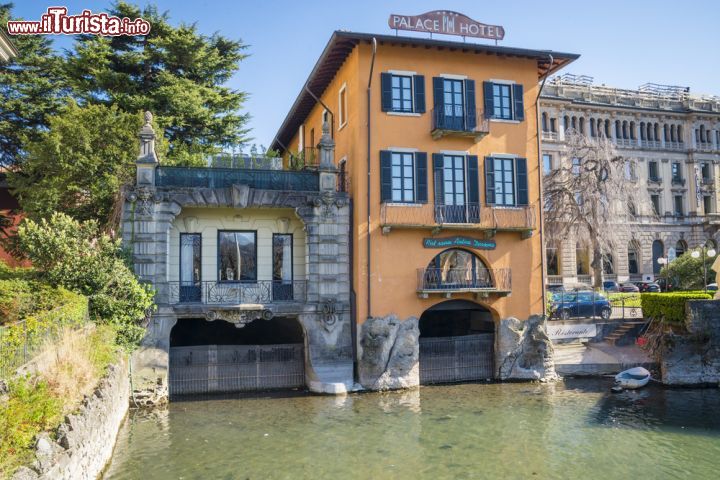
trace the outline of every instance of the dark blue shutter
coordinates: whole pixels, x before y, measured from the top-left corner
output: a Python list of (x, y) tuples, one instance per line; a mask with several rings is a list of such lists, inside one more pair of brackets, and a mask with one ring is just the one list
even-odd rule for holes
[(413, 77), (414, 85), (414, 111), (417, 113), (424, 113), (426, 109), (425, 102), (425, 90), (424, 75), (416, 75)]
[(486, 203), (488, 205), (495, 205), (495, 188), (494, 161), (493, 157), (485, 157), (485, 181)]
[(475, 89), (475, 81), (467, 79), (464, 81), (465, 87), (465, 95), (466, 109), (465, 113), (466, 117), (466, 130), (470, 131), (474, 131), (476, 127), (476, 112)]
[(523, 90), (523, 85), (519, 84), (514, 84), (513, 87), (514, 113), (514, 119), (520, 121), (524, 121), (524, 113)]
[(428, 190), (427, 167), (427, 153), (423, 152), (416, 152), (414, 158), (415, 166), (416, 188), (416, 196), (415, 201), (418, 203), (427, 203), (428, 199)]
[(479, 210), (480, 206), (479, 193), (479, 180), (478, 157), (474, 155), (469, 155), (467, 158), (468, 192), (468, 223), (479, 223), (480, 219)]
[(381, 104), (383, 112), (392, 111), (392, 75), (388, 73), (381, 73)]
[(444, 184), (443, 161), (443, 154), (432, 154), (433, 166), (434, 189), (435, 215), (435, 219), (437, 223), (444, 223)]
[(384, 150), (380, 152), (381, 180), (381, 202), (388, 202), (392, 200), (392, 152)]
[(528, 205), (528, 185), (527, 162), (525, 158), (516, 158), (515, 161), (517, 201), (517, 205)]
[(484, 118), (493, 118), (494, 108), (493, 85), (492, 82), (485, 81), (483, 84)]
[(439, 77), (433, 77), (433, 117), (432, 121), (433, 127), (438, 126), (444, 126), (444, 85), (443, 78)]

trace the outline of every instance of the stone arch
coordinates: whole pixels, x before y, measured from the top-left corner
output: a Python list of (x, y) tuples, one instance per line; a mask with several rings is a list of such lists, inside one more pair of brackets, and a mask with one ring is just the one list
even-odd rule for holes
[(492, 270), (488, 268), (488, 262), (475, 252), (459, 248), (449, 248), (435, 255), (427, 264), (424, 281), (426, 285), (434, 286), (447, 285), (465, 285), (469, 287), (490, 286), (497, 284)]
[(679, 239), (676, 243), (675, 245), (676, 257), (679, 257), (688, 252), (688, 246), (687, 242), (683, 239)]
[(628, 270), (628, 274), (632, 275), (636, 275), (641, 273), (642, 267), (642, 250), (640, 244), (637, 240), (633, 239), (628, 243), (627, 252)]
[(662, 266), (658, 261), (659, 259), (664, 257), (665, 255), (664, 245), (663, 241), (659, 239), (655, 239), (652, 244), (652, 269), (654, 274), (659, 274)]

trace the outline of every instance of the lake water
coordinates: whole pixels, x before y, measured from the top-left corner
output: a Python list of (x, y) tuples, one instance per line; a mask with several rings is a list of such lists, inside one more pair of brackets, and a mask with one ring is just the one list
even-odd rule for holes
[(656, 386), (612, 395), (609, 380), (568, 380), (554, 385), (520, 384), (473, 384), (427, 387), (408, 392), (356, 394), (343, 397), (285, 394), (172, 403), (166, 412), (131, 416), (123, 427), (106, 479), (524, 479), (532, 478), (593, 479), (720, 479), (720, 389), (672, 390)]

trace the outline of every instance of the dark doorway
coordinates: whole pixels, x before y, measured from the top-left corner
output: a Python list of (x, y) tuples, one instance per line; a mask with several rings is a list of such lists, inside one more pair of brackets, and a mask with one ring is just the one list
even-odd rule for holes
[(241, 328), (236, 328), (234, 324), (220, 320), (210, 322), (200, 318), (179, 320), (170, 335), (170, 359), (169, 382), (171, 399), (183, 395), (190, 395), (297, 388), (304, 387), (304, 341), (303, 330), (297, 318), (277, 317), (270, 320), (256, 320)]
[(491, 312), (478, 304), (464, 300), (451, 300), (434, 306), (425, 311), (419, 320), (420, 340), (420, 384), (447, 383), (490, 379), (494, 377), (494, 349), (495, 325)]

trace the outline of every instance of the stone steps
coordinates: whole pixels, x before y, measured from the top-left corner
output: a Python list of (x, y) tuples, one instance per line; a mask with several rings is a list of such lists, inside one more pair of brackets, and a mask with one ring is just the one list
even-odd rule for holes
[(611, 333), (605, 337), (605, 341), (609, 343), (614, 344), (628, 332), (632, 329), (638, 325), (647, 323), (643, 321), (627, 321), (622, 324)]

